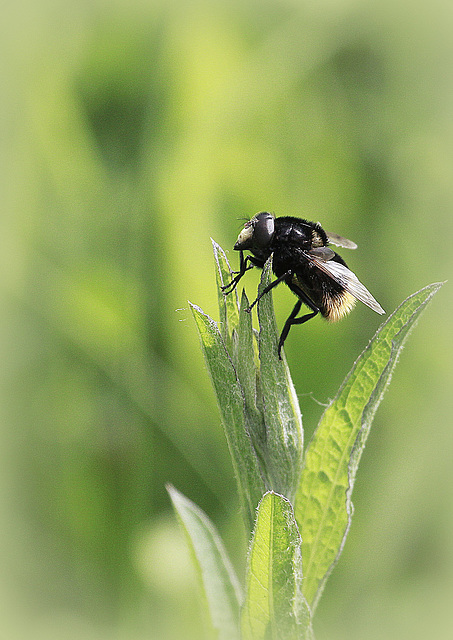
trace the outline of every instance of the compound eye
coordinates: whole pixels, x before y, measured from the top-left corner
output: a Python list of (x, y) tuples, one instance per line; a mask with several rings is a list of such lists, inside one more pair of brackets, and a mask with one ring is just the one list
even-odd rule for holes
[(253, 244), (260, 248), (264, 248), (271, 242), (274, 232), (274, 216), (267, 212), (262, 212), (257, 215), (255, 219), (253, 238)]

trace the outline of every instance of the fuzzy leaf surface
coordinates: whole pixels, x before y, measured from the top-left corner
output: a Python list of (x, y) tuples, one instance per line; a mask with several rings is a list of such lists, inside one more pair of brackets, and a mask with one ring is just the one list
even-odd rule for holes
[(246, 598), (241, 618), (242, 640), (308, 640), (312, 638), (310, 612), (302, 593), (302, 576), (301, 541), (290, 502), (282, 496), (269, 491), (263, 498), (259, 506), (254, 532), (249, 552), (246, 585)]
[(266, 489), (256, 454), (249, 435), (249, 425), (246, 418), (244, 393), (238, 380), (236, 371), (232, 361), (226, 349), (217, 324), (198, 307), (190, 304), (199, 334), (203, 352), (215, 391), (238, 485), (239, 494), (244, 511), (245, 520), (250, 531), (252, 529), (256, 508)]
[(214, 256), (216, 267), (216, 278), (220, 319), (220, 332), (230, 354), (232, 350), (232, 335), (239, 323), (239, 303), (237, 289), (226, 295), (222, 292), (222, 286), (229, 284), (233, 277), (231, 267), (224, 251), (213, 239), (212, 241)]
[(186, 536), (201, 586), (204, 603), (208, 613), (212, 635), (219, 640), (239, 640), (239, 610), (242, 599), (242, 595), (239, 583), (218, 532), (206, 514), (196, 505), (173, 487), (169, 485), (167, 488), (179, 521)]
[[(259, 341), (260, 371), (260, 384), (266, 433), (267, 451), (269, 475), (272, 479), (271, 489), (293, 501), (301, 471), (303, 450), (303, 431), (301, 414), (297, 397), (284, 354), (281, 361), (278, 356), (278, 333), (273, 306), (272, 295), (270, 291), (262, 297), (258, 304), (258, 313), (260, 326)], [(272, 263), (270, 258), (264, 268), (259, 289), (260, 293), (271, 281)]]
[(341, 553), (350, 524), (353, 509), (351, 495), (359, 462), (375, 412), (380, 403), (406, 339), (422, 311), (442, 284), (436, 283), (426, 287), (407, 298), (381, 327), (355, 363), (336, 396), (324, 413), (306, 452), (304, 466), (296, 498), (295, 509), (296, 518), (303, 541), (302, 548), (304, 571), (303, 592), (309, 604), (314, 610), (327, 578)]

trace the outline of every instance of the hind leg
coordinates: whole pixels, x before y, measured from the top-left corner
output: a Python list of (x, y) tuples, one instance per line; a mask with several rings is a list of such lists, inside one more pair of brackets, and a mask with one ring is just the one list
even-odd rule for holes
[[(278, 353), (279, 359), (282, 359), (281, 352), (285, 341), (289, 333), (291, 326), (304, 323), (314, 317), (319, 313), (319, 309), (314, 304), (304, 293), (303, 295), (303, 299), (299, 299), (295, 305), (290, 315), (286, 321), (279, 339), (278, 348)], [(313, 311), (299, 318), (296, 317), (300, 310), (303, 302)], [(299, 291), (298, 295), (303, 292)]]

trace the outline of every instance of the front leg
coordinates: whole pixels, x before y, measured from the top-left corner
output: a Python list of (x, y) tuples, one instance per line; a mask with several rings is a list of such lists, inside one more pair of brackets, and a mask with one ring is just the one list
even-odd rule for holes
[[(224, 294), (227, 295), (234, 290), (241, 279), (248, 270), (252, 269), (254, 265), (252, 257), (248, 255), (244, 258), (244, 253), (241, 249), (240, 254), (240, 268), (239, 272), (232, 272), (237, 274), (232, 280), (231, 282), (221, 287)], [(247, 264), (249, 261), (251, 264)]]
[(275, 280), (265, 287), (255, 300), (245, 311), (250, 313), (252, 309), (263, 296), (270, 291), (275, 287), (281, 282), (287, 279), (291, 279), (292, 273), (291, 269), (286, 272)]

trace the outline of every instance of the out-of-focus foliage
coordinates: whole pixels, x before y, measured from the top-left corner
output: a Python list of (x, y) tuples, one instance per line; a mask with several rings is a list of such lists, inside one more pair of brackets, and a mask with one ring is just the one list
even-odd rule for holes
[[(239, 507), (227, 449), (187, 303), (189, 297), (214, 315), (216, 302), (210, 235), (224, 246), (232, 246), (243, 219), (262, 209), (321, 221), (325, 228), (356, 240), (360, 247), (347, 261), (387, 311), (423, 284), (448, 278), (452, 267), (449, 245), (453, 224), (452, 9), (446, 0), (431, 3), (267, 0), (125, 1), (78, 3), (62, 0), (24, 1), (5, 8), (0, 32), (1, 114), (1, 280), (2, 428), (0, 471), (2, 507), (2, 619), (9, 638), (150, 639), (198, 638), (200, 625), (190, 560), (172, 515), (163, 484), (169, 481), (203, 508), (216, 524), (231, 553), (238, 558)], [(427, 312), (403, 356), (385, 405), (379, 410), (355, 488), (355, 512), (347, 548), (326, 589), (317, 616), (318, 640), (449, 637), (453, 588), (453, 431), (451, 427), (451, 295), (447, 284)], [(348, 319), (332, 327), (317, 319), (291, 333), (285, 346), (309, 434), (318, 420), (322, 403), (331, 396), (378, 325), (379, 317), (359, 306)], [(275, 294), (279, 327), (293, 305), (290, 293), (284, 287)], [(256, 290), (258, 274), (249, 273), (246, 282), (250, 300)]]

